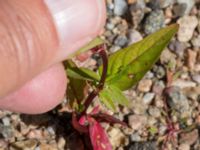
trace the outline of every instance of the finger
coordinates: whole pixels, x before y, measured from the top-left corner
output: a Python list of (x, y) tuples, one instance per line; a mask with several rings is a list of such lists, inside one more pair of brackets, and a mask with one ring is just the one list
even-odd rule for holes
[(105, 12), (104, 1), (98, 0), (61, 0), (57, 1), (53, 0), (39, 0), (35, 1), (31, 0), (8, 0), (4, 1), (0, 1), (0, 34), (1, 38), (0, 49), (0, 97), (2, 97), (22, 86), (26, 82), (34, 77), (54, 64), (64, 60), (67, 56), (75, 51), (88, 42), (100, 32), (105, 20)]
[(29, 82), (24, 86), (15, 92), (8, 96), (4, 98), (0, 99), (0, 108), (16, 112), (19, 112), (29, 114), (36, 114), (45, 112), (53, 108), (60, 103), (64, 96), (64, 95), (66, 88), (66, 77), (65, 73), (64, 68), (61, 64), (57, 64), (52, 67), (41, 74)]

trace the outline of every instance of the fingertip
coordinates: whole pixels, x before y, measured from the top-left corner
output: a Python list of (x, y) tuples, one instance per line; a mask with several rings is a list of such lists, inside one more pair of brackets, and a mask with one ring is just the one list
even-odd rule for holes
[(77, 50), (89, 42), (95, 37), (100, 34), (105, 24), (106, 18), (106, 14), (105, 1), (103, 0), (75, 0), (77, 1), (71, 0), (61, 0), (57, 1), (53, 0), (45, 0), (46, 3), (51, 15), (52, 15), (58, 35), (60, 43), (60, 47), (61, 51), (59, 53), (58, 57), (58, 61), (60, 61), (66, 58)]
[(67, 81), (65, 73), (63, 66), (60, 64), (54, 66), (48, 70), (38, 76), (24, 86), (20, 89), (12, 94), (0, 100), (0, 108), (3, 109), (10, 110), (10, 111), (23, 113), (30, 114), (38, 114), (46, 112), (52, 109), (59, 104), (62, 100), (64, 96), (66, 89), (66, 81)]

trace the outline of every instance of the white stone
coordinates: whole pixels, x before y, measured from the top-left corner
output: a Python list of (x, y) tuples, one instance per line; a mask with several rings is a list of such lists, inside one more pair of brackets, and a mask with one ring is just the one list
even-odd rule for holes
[(178, 33), (178, 40), (181, 42), (187, 42), (192, 38), (193, 34), (194, 31), (198, 24), (198, 19), (194, 16), (185, 16), (181, 18), (178, 21), (178, 23), (180, 26)]

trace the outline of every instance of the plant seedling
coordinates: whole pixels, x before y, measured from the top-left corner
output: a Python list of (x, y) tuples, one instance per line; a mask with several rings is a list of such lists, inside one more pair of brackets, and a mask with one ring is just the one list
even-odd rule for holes
[[(168, 44), (178, 29), (178, 25), (174, 24), (158, 31), (139, 42), (129, 46), (129, 47), (122, 49), (108, 56), (106, 52), (106, 47), (102, 40), (96, 39), (80, 51), (82, 52), (90, 48), (92, 52), (99, 54), (103, 62), (99, 69), (95, 72), (86, 68), (78, 67), (73, 62), (71, 59), (66, 62), (67, 69), (66, 70), (68, 77), (69, 81), (68, 86), (67, 95), (69, 103), (73, 110), (72, 117), (72, 126), (79, 134), (87, 137), (91, 140), (83, 145), (90, 145), (85, 147), (85, 149), (102, 150), (112, 150), (112, 147), (109, 141), (109, 139), (106, 133), (101, 125), (102, 122), (112, 124), (119, 124), (123, 126), (128, 126), (123, 122), (106, 113), (102, 113), (99, 106), (94, 107), (92, 111), (88, 113), (88, 107), (92, 104), (96, 97), (102, 102), (102, 104), (113, 111), (116, 111), (116, 106), (120, 105), (127, 106), (129, 105), (129, 100), (124, 96), (123, 91), (127, 90), (133, 86), (151, 69), (154, 64), (159, 58), (160, 55), (163, 50)], [(91, 92), (88, 91), (92, 88)]]

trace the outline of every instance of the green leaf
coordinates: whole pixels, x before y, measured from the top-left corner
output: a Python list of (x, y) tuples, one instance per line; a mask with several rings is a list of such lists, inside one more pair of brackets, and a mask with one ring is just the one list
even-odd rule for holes
[(112, 101), (115, 103), (120, 104), (126, 106), (130, 105), (129, 104), (129, 101), (128, 100), (124, 95), (120, 89), (112, 85), (108, 86), (106, 87), (108, 88), (103, 89), (107, 91), (110, 96), (111, 98), (112, 96)]
[(112, 99), (112, 98), (106, 90), (104, 90), (99, 93), (99, 97), (103, 104), (104, 103), (106, 106), (107, 107), (113, 111), (115, 111), (116, 110), (115, 105)]
[(64, 62), (64, 64), (66, 68), (66, 70), (67, 76), (75, 79), (85, 80), (92, 81), (98, 81), (100, 80), (100, 76), (95, 72), (89, 69), (85, 68), (82, 67), (78, 68), (75, 63), (71, 60), (68, 60)]
[(113, 110), (115, 110), (115, 105), (121, 104), (122, 105), (127, 106), (129, 105), (129, 101), (128, 100), (124, 95), (121, 90), (114, 86), (105, 86), (105, 88), (101, 91), (99, 96), (100, 96), (101, 101), (109, 108)]
[(69, 101), (70, 106), (73, 108), (78, 109), (79, 107), (78, 103), (79, 104), (84, 100), (85, 96), (85, 89), (87, 85), (86, 82), (85, 78), (77, 73), (76, 71), (73, 71), (77, 68), (75, 63), (71, 60), (68, 60), (64, 62), (64, 66), (66, 67), (66, 70), (69, 82), (68, 81), (67, 90), (67, 97)]
[(107, 79), (106, 83), (109, 85), (113, 85), (117, 87), (122, 90), (126, 90), (133, 86), (135, 84), (140, 80), (142, 79), (142, 78), (148, 70), (150, 70), (153, 65), (158, 59), (162, 51), (167, 45), (178, 29), (178, 26), (179, 25), (175, 24), (160, 30), (153, 34), (147, 37), (143, 40), (139, 42), (124, 49), (118, 51), (109, 57), (108, 71), (107, 75)]
[(84, 100), (85, 95), (84, 91), (85, 93), (86, 81), (84, 80), (82, 80), (71, 78), (69, 76), (68, 80), (69, 78), (69, 82), (67, 86), (68, 86), (67, 89), (67, 97), (69, 101), (69, 103), (72, 108), (77, 107), (78, 107), (77, 105), (82, 101)]
[(153, 135), (157, 133), (158, 131), (157, 127), (153, 126), (149, 128), (149, 132)]
[(66, 70), (68, 76), (73, 78), (78, 79), (93, 81), (98, 81), (100, 80), (100, 76), (95, 72), (94, 72), (91, 70), (86, 68), (80, 67), (82, 68), (74, 67), (72, 68), (67, 68), (67, 72)]
[(74, 53), (70, 56), (67, 58), (71, 58), (85, 52), (95, 47), (104, 43), (104, 41), (98, 37), (96, 38), (86, 45)]

